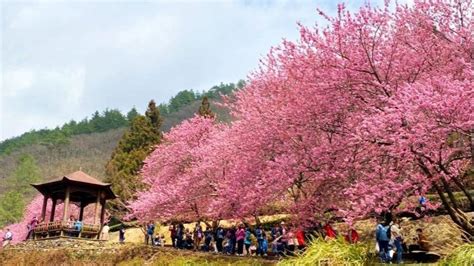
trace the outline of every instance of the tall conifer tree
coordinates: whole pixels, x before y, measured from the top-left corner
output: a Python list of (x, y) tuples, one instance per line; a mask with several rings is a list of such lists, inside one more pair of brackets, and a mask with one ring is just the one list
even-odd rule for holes
[(158, 109), (152, 99), (144, 116), (139, 114), (131, 121), (130, 129), (125, 132), (118, 144), (106, 166), (106, 182), (112, 183), (112, 187), (114, 191), (119, 198), (112, 206), (115, 211), (121, 212), (125, 211), (124, 207), (126, 202), (134, 198), (137, 191), (144, 188), (139, 176), (139, 172), (147, 155), (152, 151), (152, 147), (160, 143), (162, 135), (160, 129), (163, 120)]
[(200, 107), (199, 106), (198, 114), (201, 116), (209, 118), (212, 118), (216, 115), (211, 111), (210, 107), (210, 103), (208, 99), (208, 97), (204, 96)]

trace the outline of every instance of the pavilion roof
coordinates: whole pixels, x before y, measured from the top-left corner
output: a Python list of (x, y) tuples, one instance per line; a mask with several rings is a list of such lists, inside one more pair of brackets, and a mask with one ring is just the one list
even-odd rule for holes
[[(89, 202), (93, 202), (94, 198), (89, 196), (85, 195), (86, 191), (89, 195), (93, 191), (103, 191), (105, 199), (112, 199), (116, 198), (115, 194), (111, 191), (111, 184), (102, 182), (93, 177), (92, 177), (81, 171), (77, 171), (42, 183), (31, 184), (31, 185), (44, 195), (55, 198), (63, 198), (66, 186), (74, 187), (77, 195), (74, 196), (72, 200), (77, 199), (83, 200)], [(83, 191), (84, 193), (80, 192)]]
[(108, 183), (104, 183), (92, 177), (81, 171), (77, 171), (61, 177), (59, 177), (54, 179), (43, 183), (33, 185), (42, 185), (50, 183), (52, 183), (60, 181), (67, 180), (76, 182), (89, 184), (101, 186), (105, 186), (112, 185)]

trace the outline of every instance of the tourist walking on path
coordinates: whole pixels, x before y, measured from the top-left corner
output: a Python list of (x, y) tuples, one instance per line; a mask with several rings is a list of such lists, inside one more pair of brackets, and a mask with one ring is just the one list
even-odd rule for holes
[(389, 253), (389, 249), (390, 234), (389, 229), (390, 231), (390, 226), (387, 222), (383, 221), (380, 221), (376, 228), (376, 239), (379, 249), (379, 255), (382, 262), (388, 262), (390, 257), (388, 251)]
[(402, 264), (402, 255), (404, 250), (403, 249), (403, 242), (402, 231), (400, 226), (399, 221), (396, 217), (392, 223), (390, 230), (392, 239), (396, 248), (397, 256), (397, 262), (398, 264)]
[(243, 250), (245, 237), (246, 235), (245, 230), (243, 224), (241, 224), (238, 229), (236, 233), (237, 247), (237, 255), (239, 256), (243, 256)]
[(13, 239), (13, 234), (10, 230), (9, 228), (6, 229), (7, 231), (3, 237), (2, 247), (4, 247), (8, 246)]
[(203, 236), (203, 232), (202, 228), (200, 224), (200, 222), (198, 222), (195, 227), (194, 230), (193, 234), (194, 240), (194, 251), (199, 250), (200, 250), (200, 246)]
[(35, 228), (39, 222), (36, 216), (33, 217), (33, 218), (27, 226), (28, 232), (27, 236), (25, 240), (27, 240), (33, 237), (33, 233)]

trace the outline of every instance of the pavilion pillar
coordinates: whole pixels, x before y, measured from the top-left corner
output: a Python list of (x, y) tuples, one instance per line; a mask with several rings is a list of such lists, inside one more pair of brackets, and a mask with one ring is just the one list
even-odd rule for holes
[(106, 201), (104, 200), (102, 201), (101, 202), (101, 211), (100, 222), (101, 226), (103, 226), (105, 218), (105, 209)]
[(64, 207), (63, 222), (67, 222), (69, 208), (70, 194), (70, 189), (68, 185), (66, 188), (65, 194), (64, 205)]
[(50, 218), (50, 222), (53, 222), (54, 220), (55, 212), (57, 201), (57, 199), (52, 199), (52, 204)]
[(43, 203), (42, 207), (41, 216), (42, 221), (46, 220), (45, 219), (46, 213), (47, 203), (48, 197), (45, 195), (43, 199)]
[(94, 224), (95, 226), (98, 222), (99, 213), (100, 209), (99, 207), (100, 203), (100, 196), (101, 192), (100, 189), (97, 193), (97, 197), (95, 205), (94, 220)]
[(79, 221), (83, 221), (83, 217), (85, 205), (85, 202), (81, 201), (80, 206)]

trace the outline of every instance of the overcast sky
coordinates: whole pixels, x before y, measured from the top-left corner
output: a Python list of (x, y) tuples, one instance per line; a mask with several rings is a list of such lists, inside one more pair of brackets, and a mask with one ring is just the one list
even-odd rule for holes
[[(107, 108), (117, 108), (125, 113), (135, 105), (141, 112), (151, 98), (159, 103), (164, 102), (183, 89), (205, 90), (221, 82), (227, 83), (245, 79), (248, 73), (258, 66), (259, 59), (266, 54), (271, 46), (278, 45), (283, 38), (294, 40), (298, 37), (297, 21), (305, 25), (324, 24), (324, 20), (315, 11), (319, 8), (333, 15), (338, 1), (327, 0), (323, 1), (217, 1), (71, 1), (18, 1), (0, 0), (1, 31), (0, 140), (15, 136), (32, 129), (51, 128), (73, 119), (80, 120), (97, 110), (101, 111)], [(356, 9), (366, 1), (347, 1), (350, 9)]]

